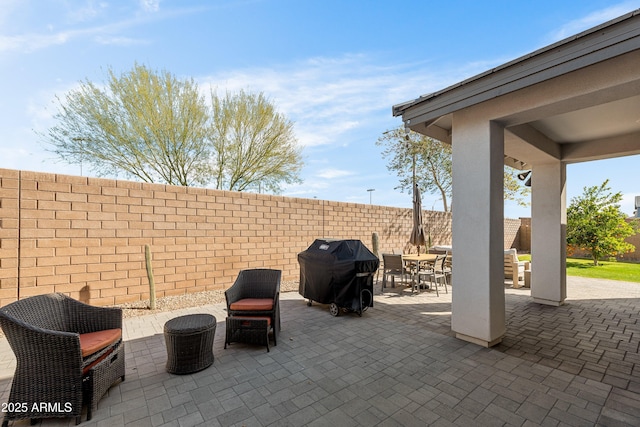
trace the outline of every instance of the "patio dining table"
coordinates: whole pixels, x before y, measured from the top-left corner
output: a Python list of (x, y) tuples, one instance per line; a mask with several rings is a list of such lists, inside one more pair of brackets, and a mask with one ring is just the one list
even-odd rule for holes
[(424, 254), (403, 254), (402, 257), (403, 262), (408, 266), (412, 276), (413, 276), (413, 283), (418, 285), (419, 281), (418, 272), (420, 263), (432, 263), (437, 259), (437, 254), (431, 254), (428, 253)]
[(432, 262), (436, 260), (437, 254), (433, 254), (427, 253), (425, 254), (403, 254), (402, 257), (403, 261), (408, 262)]

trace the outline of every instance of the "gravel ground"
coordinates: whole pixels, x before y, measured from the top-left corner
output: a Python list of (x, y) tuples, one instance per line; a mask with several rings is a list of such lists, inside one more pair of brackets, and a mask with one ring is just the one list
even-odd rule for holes
[[(149, 310), (149, 300), (143, 300), (131, 303), (116, 305), (123, 308), (123, 318), (128, 318), (145, 315), (204, 305), (225, 302), (224, 290), (209, 291), (157, 298), (156, 301), (156, 310)], [(298, 281), (286, 281), (281, 283), (281, 292), (298, 292)]]

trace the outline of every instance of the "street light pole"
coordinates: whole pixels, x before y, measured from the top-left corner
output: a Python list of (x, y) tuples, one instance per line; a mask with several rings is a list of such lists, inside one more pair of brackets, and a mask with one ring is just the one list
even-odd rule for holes
[(368, 193), (369, 191), (370, 197), (370, 204), (372, 204), (372, 192), (376, 190), (372, 188), (371, 189), (367, 189)]

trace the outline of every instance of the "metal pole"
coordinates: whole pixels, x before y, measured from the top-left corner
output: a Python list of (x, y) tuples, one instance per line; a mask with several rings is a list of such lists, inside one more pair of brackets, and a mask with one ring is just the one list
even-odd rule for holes
[(416, 183), (416, 155), (415, 148), (412, 143), (412, 179), (413, 187), (415, 187)]
[(414, 143), (410, 140), (409, 135), (407, 132), (405, 135), (405, 139), (407, 146), (410, 150), (411, 151), (412, 163), (412, 181), (413, 187), (411, 188), (415, 188), (416, 182), (416, 148)]

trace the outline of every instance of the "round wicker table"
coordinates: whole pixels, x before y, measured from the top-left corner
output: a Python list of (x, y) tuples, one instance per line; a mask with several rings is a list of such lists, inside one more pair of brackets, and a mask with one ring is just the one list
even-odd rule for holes
[(213, 345), (216, 327), (216, 318), (209, 314), (193, 314), (174, 318), (166, 322), (164, 326), (164, 334), (167, 351), (167, 361), (166, 368), (167, 372), (177, 374), (186, 374), (196, 372), (207, 368), (214, 362)]

